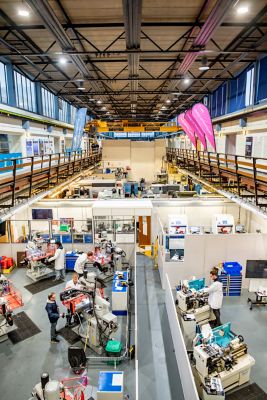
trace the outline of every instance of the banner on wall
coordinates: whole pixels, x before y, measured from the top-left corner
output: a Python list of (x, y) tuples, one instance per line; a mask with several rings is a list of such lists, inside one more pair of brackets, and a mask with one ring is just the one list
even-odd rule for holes
[(208, 108), (203, 104), (201, 103), (196, 103), (192, 108), (192, 115), (194, 119), (201, 128), (201, 129), (204, 133), (206, 138), (212, 147), (215, 152), (216, 152), (216, 144), (215, 140), (213, 127), (212, 122)]
[(185, 113), (183, 113), (178, 116), (178, 123), (182, 128), (195, 148), (197, 147), (196, 142), (195, 133), (194, 135), (194, 130), (185, 118)]
[(86, 121), (86, 118), (87, 108), (81, 108), (77, 110), (75, 117), (74, 125), (74, 129), (72, 141), (72, 151), (76, 151), (81, 148), (81, 143), (84, 129)]
[(184, 117), (195, 133), (196, 135), (199, 139), (203, 146), (204, 150), (207, 150), (207, 146), (205, 134), (201, 128), (198, 123), (194, 118), (192, 114), (192, 110), (190, 109), (185, 112), (185, 116)]

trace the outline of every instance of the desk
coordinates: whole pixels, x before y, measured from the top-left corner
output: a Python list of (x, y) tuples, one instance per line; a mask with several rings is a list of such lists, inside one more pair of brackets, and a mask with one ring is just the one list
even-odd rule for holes
[[(259, 292), (255, 292), (256, 298), (256, 299), (257, 300), (253, 301), (249, 298), (247, 299), (248, 303), (250, 303), (250, 310), (252, 310), (253, 305), (265, 305), (263, 306), (267, 305), (267, 294), (263, 294)], [(264, 299), (265, 297), (265, 301)]]

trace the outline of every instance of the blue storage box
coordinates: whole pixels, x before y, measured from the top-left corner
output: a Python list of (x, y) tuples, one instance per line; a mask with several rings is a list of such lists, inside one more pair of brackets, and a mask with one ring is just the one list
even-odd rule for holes
[(75, 263), (79, 255), (75, 252), (67, 252), (65, 255), (66, 266), (66, 270), (69, 271), (73, 271), (74, 269)]
[(84, 237), (84, 243), (87, 243), (92, 244), (93, 242), (93, 236), (90, 234), (85, 234)]
[(72, 243), (72, 239), (71, 235), (62, 235), (62, 243), (70, 243), (68, 244)]
[(238, 276), (240, 275), (242, 270), (242, 266), (237, 262), (226, 262), (223, 264), (223, 268), (225, 272), (225, 273), (231, 276)]

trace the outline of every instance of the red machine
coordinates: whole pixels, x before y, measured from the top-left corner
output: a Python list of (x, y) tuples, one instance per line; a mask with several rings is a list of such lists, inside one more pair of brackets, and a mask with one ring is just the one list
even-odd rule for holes
[(12, 311), (15, 309), (23, 306), (23, 302), (21, 293), (16, 289), (15, 288), (12, 282), (8, 279), (7, 279), (2, 275), (0, 278), (0, 297), (4, 298), (5, 301), (7, 306), (8, 311)]

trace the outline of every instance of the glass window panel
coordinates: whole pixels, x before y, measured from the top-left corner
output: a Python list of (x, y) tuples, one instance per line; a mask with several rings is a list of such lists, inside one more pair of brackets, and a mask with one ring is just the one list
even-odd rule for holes
[(253, 92), (254, 74), (254, 67), (253, 67), (247, 71), (246, 78), (246, 86), (245, 101), (245, 105), (248, 106), (253, 104)]
[(23, 96), (21, 74), (16, 73), (17, 79), (17, 106), (21, 108), (24, 108)]
[(36, 99), (35, 86), (34, 82), (31, 82), (31, 91), (32, 107), (32, 111), (35, 112), (36, 112), (37, 108)]
[(5, 64), (4, 64), (0, 62), (0, 102), (5, 103), (7, 103), (8, 99), (7, 92), (7, 81), (6, 72), (6, 68)]
[(267, 68), (267, 57), (263, 57), (259, 62), (259, 69), (257, 87), (257, 94), (256, 98), (257, 102), (267, 99), (267, 72), (266, 74)]
[(31, 111), (35, 111), (36, 109), (35, 87), (35, 85), (32, 81), (16, 71), (15, 70), (14, 76), (16, 99), (16, 103), (19, 108), (22, 108)]
[(43, 115), (44, 115), (51, 118), (55, 118), (55, 105), (54, 107), (55, 99), (55, 95), (47, 90), (43, 88), (41, 88), (42, 100), (43, 111)]

